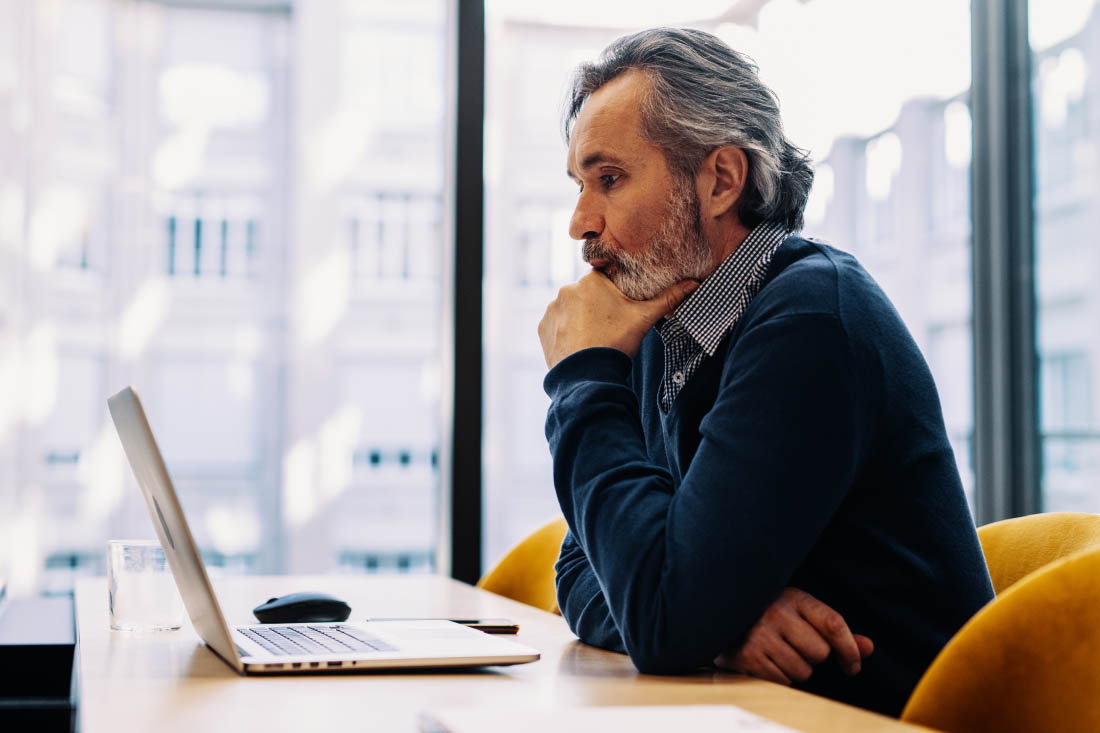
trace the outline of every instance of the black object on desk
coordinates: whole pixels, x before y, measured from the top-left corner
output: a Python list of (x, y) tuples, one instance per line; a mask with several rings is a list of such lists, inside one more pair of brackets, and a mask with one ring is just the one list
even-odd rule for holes
[(72, 730), (76, 705), (74, 669), (76, 635), (73, 598), (64, 596), (0, 600), (0, 729)]
[(321, 622), (343, 622), (349, 617), (351, 610), (348, 604), (327, 594), (317, 593), (293, 593), (271, 599), (253, 609), (254, 614), (261, 623), (298, 623)]
[(500, 618), (454, 619), (384, 618), (370, 618), (366, 621), (410, 621), (433, 620), (447, 620), (490, 634), (517, 634), (520, 626), (510, 619)]

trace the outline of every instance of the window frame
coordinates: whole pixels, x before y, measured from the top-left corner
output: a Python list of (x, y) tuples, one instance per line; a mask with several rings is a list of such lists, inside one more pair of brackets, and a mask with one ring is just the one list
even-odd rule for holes
[(974, 433), (976, 520), (980, 524), (1041, 511), (1038, 357), (1036, 342), (1035, 252), (1033, 110), (1027, 0), (972, 0), (972, 83), (971, 94), (973, 155), (971, 180), (972, 242)]

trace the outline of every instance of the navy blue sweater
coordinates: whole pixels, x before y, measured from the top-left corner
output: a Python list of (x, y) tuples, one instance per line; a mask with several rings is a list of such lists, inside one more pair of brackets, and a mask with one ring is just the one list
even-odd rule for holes
[(831, 659), (817, 667), (803, 689), (895, 716), (933, 658), (960, 626), (994, 595), (947, 436), (933, 378), (914, 341), (883, 292), (853, 257), (819, 243), (792, 236), (775, 253), (764, 285), (712, 358), (705, 360), (664, 415), (657, 403), (663, 368), (663, 343), (651, 330), (634, 360), (611, 348), (589, 348), (561, 360), (546, 376), (545, 387), (552, 400), (546, 423), (558, 500), (570, 528), (557, 565), (558, 604), (573, 631), (587, 643), (628, 653), (639, 671), (662, 674), (694, 671), (740, 640), (786, 585), (803, 589), (841, 613), (853, 632), (871, 636), (876, 648), (858, 676), (848, 678)]

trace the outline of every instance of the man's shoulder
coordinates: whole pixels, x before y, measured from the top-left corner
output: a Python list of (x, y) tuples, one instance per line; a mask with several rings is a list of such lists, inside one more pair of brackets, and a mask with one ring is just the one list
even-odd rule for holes
[(842, 279), (847, 276), (846, 270), (853, 264), (858, 267), (853, 258), (821, 241), (791, 234), (775, 252), (760, 290), (752, 302), (752, 308), (758, 315), (799, 314), (839, 315), (839, 291)]
[(791, 234), (775, 252), (760, 290), (750, 307), (755, 317), (773, 317), (780, 314), (802, 315), (817, 314), (835, 316), (842, 319), (851, 314), (851, 306), (857, 301), (864, 305), (885, 304), (885, 295), (855, 257), (819, 239)]

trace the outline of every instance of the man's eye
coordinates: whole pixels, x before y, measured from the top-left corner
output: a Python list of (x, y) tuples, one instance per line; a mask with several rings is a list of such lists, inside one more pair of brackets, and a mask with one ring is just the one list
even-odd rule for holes
[(611, 188), (617, 181), (620, 175), (610, 174), (600, 176), (600, 180), (604, 183), (605, 188)]

